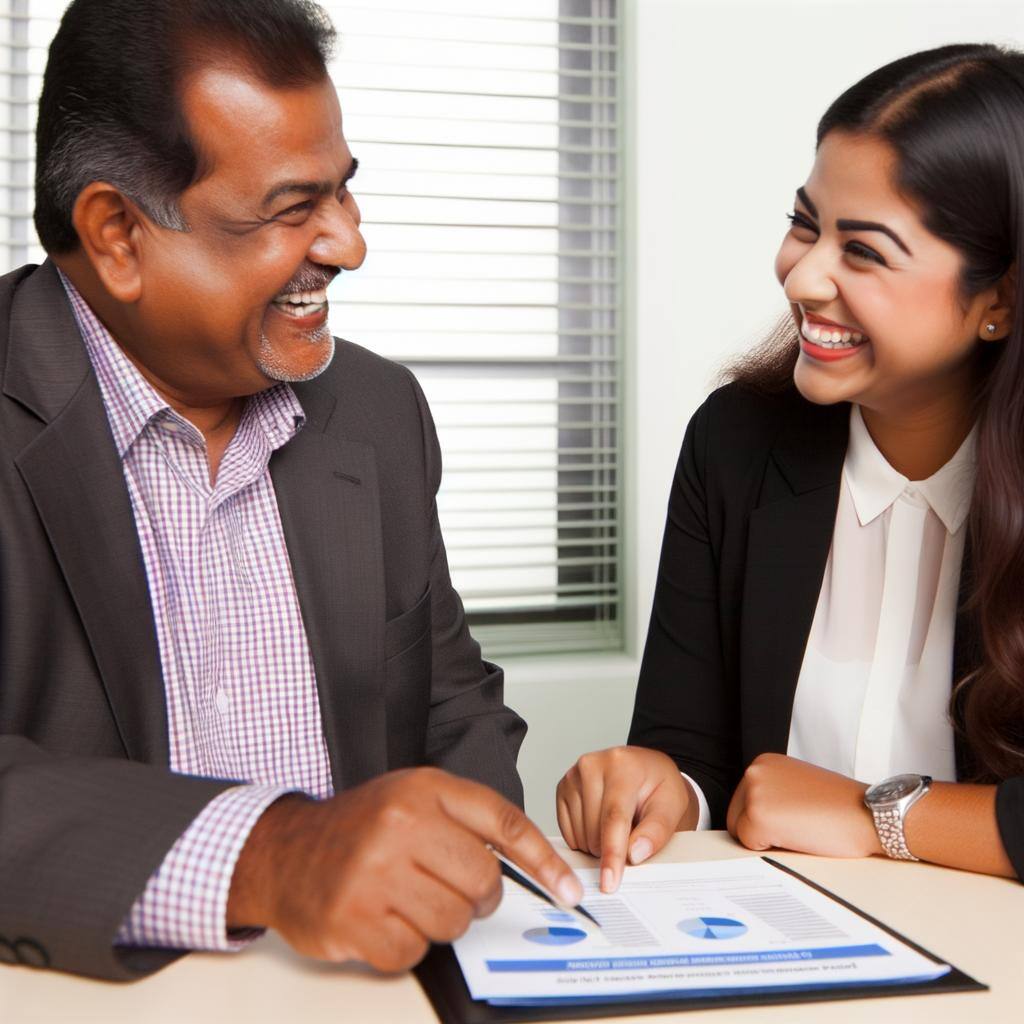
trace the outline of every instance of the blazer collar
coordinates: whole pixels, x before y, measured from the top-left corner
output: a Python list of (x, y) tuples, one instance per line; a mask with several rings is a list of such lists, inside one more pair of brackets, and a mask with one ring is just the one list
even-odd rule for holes
[(27, 275), (17, 287), (10, 311), (8, 347), (3, 380), (3, 393), (20, 403), (47, 424), (58, 417), (91, 373), (91, 367), (68, 300), (55, 265), (48, 259), (43, 265)]
[(797, 395), (794, 400), (794, 412), (787, 420), (776, 440), (772, 453), (775, 462), (794, 495), (800, 495), (833, 484), (837, 485), (848, 442), (849, 418), (849, 402), (832, 405), (816, 405)]
[(65, 293), (53, 264), (48, 262), (21, 280), (11, 304), (7, 357), (4, 372), (4, 393), (42, 420), (41, 430), (13, 459), (37, 511), (82, 622), (126, 755), (136, 760), (166, 764), (168, 757), (165, 699), (149, 593), (131, 505), (98, 386)]

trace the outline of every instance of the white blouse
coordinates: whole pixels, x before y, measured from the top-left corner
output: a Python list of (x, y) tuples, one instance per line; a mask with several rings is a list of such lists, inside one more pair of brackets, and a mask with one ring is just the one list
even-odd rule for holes
[[(925, 481), (912, 482), (891, 467), (872, 440), (857, 405), (853, 406), (833, 539), (795, 693), (787, 754), (870, 784), (903, 771), (927, 774), (938, 780), (955, 781), (954, 733), (947, 711), (952, 682), (952, 657), (959, 581), (975, 467), (975, 430), (968, 436), (951, 460)], [(699, 798), (699, 828), (709, 828), (710, 816), (705, 796), (687, 775)]]

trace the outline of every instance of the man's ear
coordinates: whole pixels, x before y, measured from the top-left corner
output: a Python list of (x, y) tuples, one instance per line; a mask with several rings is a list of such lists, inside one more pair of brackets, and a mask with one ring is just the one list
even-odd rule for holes
[[(984, 317), (978, 329), (978, 336), (983, 340), (1006, 340), (1012, 330), (1015, 314), (1017, 294), (1017, 264), (1014, 262), (996, 285), (995, 301), (987, 307)], [(989, 330), (990, 325), (994, 326), (996, 330)]]
[(142, 213), (139, 207), (114, 186), (104, 182), (92, 182), (78, 196), (73, 209), (72, 221), (86, 255), (103, 285), (112, 297), (123, 304), (135, 303), (141, 295), (141, 269)]

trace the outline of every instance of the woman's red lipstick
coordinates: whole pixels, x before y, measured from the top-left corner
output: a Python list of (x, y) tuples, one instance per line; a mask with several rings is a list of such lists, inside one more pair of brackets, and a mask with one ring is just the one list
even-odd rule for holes
[(862, 332), (819, 316), (805, 313), (800, 326), (801, 350), (810, 357), (821, 362), (832, 362), (848, 358), (854, 355), (867, 344), (868, 338)]

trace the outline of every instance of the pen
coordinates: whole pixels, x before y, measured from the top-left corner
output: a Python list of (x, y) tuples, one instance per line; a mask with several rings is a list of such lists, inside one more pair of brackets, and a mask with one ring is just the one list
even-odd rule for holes
[(523, 873), (524, 872), (497, 850), (489, 846), (491, 851), (501, 864), (501, 874), (557, 909), (577, 914), (592, 923), (600, 929), (600, 922), (580, 904), (575, 906), (564, 906), (546, 889)]

